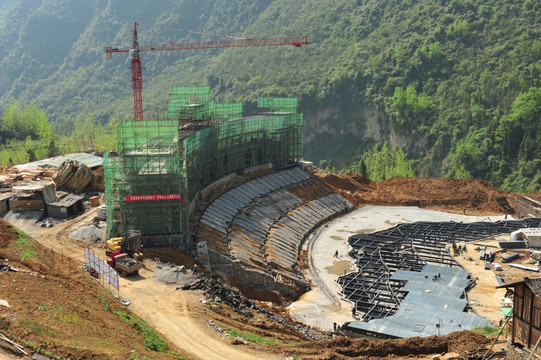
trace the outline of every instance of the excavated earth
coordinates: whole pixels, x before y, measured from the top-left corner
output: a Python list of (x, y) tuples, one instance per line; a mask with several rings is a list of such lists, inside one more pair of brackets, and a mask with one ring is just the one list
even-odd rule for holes
[[(25, 348), (31, 355), (38, 347), (43, 355), (49, 353), (60, 358), (83, 359), (121, 359), (136, 358), (171, 359), (177, 357), (169, 353), (158, 353), (145, 348), (138, 332), (133, 326), (123, 326), (113, 311), (129, 311), (80, 270), (81, 258), (70, 258), (69, 253), (78, 247), (65, 240), (68, 227), (61, 225), (45, 230), (38, 242), (29, 237), (30, 249), (37, 254), (23, 260), (12, 227), (0, 220), (0, 261), (31, 272), (0, 272), (0, 300), (7, 300), (12, 308), (0, 307), (0, 331)], [(395, 340), (352, 339), (344, 337), (331, 338), (331, 334), (320, 334), (321, 341), (310, 340), (318, 337), (293, 324), (284, 310), (269, 303), (259, 303), (244, 299), (235, 292), (231, 295), (223, 295), (221, 288), (209, 294), (209, 285), (202, 283), (193, 290), (176, 290), (186, 299), (189, 310), (184, 316), (190, 316), (200, 327), (207, 327), (206, 338), (199, 339), (201, 343), (220, 340), (227, 346), (263, 359), (368, 359), (455, 358), (481, 359), (493, 341), (480, 334), (464, 331), (440, 337), (414, 338)], [(315, 175), (358, 207), (366, 204), (414, 206), (443, 211), (482, 215), (512, 213), (516, 195), (500, 191), (483, 181), (447, 179), (392, 179), (377, 183), (358, 175), (326, 174), (317, 170)], [(194, 259), (175, 250), (162, 248), (145, 250), (150, 263), (157, 259), (192, 268)], [(265, 339), (273, 338), (275, 343), (264, 344), (232, 338), (223, 332), (225, 328), (257, 335)], [(189, 349), (184, 349), (182, 339), (167, 339), (169, 349), (192, 358), (204, 358)], [(81, 220), (71, 220), (72, 227), (88, 225), (93, 218), (83, 215)], [(0, 346), (0, 357), (9, 356)], [(501, 342), (494, 348), (499, 350), (505, 345)], [(240, 303), (243, 311), (234, 308)], [(162, 331), (166, 339), (169, 332)], [(56, 252), (49, 249), (54, 245)]]
[(415, 206), (428, 209), (448, 212), (461, 213), (465, 211), (467, 215), (478, 215), (513, 214), (516, 199), (516, 195), (512, 193), (498, 190), (493, 185), (481, 180), (428, 178), (394, 178), (379, 182), (373, 182), (361, 174), (331, 174), (316, 170), (315, 175), (321, 180), (347, 199), (356, 206), (371, 205), (394, 206)]

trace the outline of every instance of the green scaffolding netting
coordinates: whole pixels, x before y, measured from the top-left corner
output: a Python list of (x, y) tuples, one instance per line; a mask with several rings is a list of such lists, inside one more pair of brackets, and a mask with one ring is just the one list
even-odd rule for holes
[[(243, 118), (242, 103), (215, 103), (209, 101), (210, 88), (206, 87), (173, 87), (166, 120), (133, 122), (123, 122), (118, 129), (119, 156), (105, 155), (104, 165), (107, 201), (107, 217), (109, 236), (123, 235), (128, 229), (141, 230), (145, 235), (183, 233), (188, 230), (188, 204), (196, 192), (218, 178), (243, 168), (265, 163), (272, 163), (277, 166), (296, 161), (303, 155), (303, 115), (297, 112), (297, 99), (264, 98), (258, 100), (258, 106), (272, 109), (273, 114)], [(184, 138), (182, 130), (187, 120), (200, 120), (213, 125), (189, 134)]]
[(210, 102), (210, 116), (213, 122), (217, 123), (234, 121), (237, 120), (241, 120), (243, 117), (243, 107), (242, 103), (220, 103)]
[(269, 108), (272, 112), (281, 113), (296, 113), (298, 104), (297, 98), (280, 98), (268, 97), (266, 98), (259, 98), (257, 107), (262, 108)]
[(209, 115), (210, 91), (210, 87), (173, 87), (171, 91), (171, 98), (168, 105), (167, 114), (168, 119), (193, 120), (201, 120), (208, 119)]
[(257, 117), (226, 123), (202, 130), (184, 140), (184, 145), (188, 175), (188, 181), (189, 197), (193, 196), (197, 190), (224, 175), (240, 169), (263, 163), (283, 161), (289, 159), (297, 159), (302, 156), (303, 148), (302, 114), (289, 114), (280, 116)]
[[(106, 153), (104, 160), (104, 165), (107, 201), (107, 217), (109, 236), (120, 235), (131, 229), (141, 230), (145, 234), (160, 234), (181, 233), (187, 229), (187, 200), (184, 196), (187, 192), (183, 157), (179, 154), (178, 129), (178, 121), (143, 121), (141, 122), (126, 122), (121, 124), (118, 129), (119, 156), (113, 157)], [(166, 199), (178, 194), (181, 199)]]

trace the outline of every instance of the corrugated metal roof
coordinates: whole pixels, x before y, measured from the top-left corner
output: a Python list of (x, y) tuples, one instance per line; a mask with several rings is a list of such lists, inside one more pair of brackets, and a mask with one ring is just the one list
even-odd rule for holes
[[(404, 338), (416, 336), (425, 337), (435, 335), (444, 335), (455, 331), (470, 330), (474, 328), (494, 325), (477, 314), (463, 311), (468, 305), (466, 299), (460, 299), (470, 281), (468, 272), (463, 268), (426, 265), (422, 272), (396, 271), (392, 279), (409, 281), (403, 289), (409, 292), (402, 302), (397, 313), (385, 318), (372, 320), (368, 322), (352, 322), (347, 325), (351, 328), (374, 333), (378, 333), (391, 337)], [(440, 279), (434, 281), (434, 275), (438, 274), (438, 268), (442, 274)]]
[(66, 160), (75, 160), (79, 162), (84, 164), (90, 168), (101, 166), (103, 163), (103, 158), (95, 155), (84, 153), (73, 153), (75, 154), (70, 154), (53, 158), (48, 159), (40, 160), (40, 163), (51, 166), (58, 167)]
[(527, 277), (522, 280), (521, 280), (511, 283), (503, 284), (496, 287), (499, 288), (506, 288), (513, 287), (513, 288), (520, 284), (526, 284), (531, 290), (538, 299), (541, 300), (541, 278), (537, 278), (531, 279)]
[(535, 295), (539, 298), (541, 297), (541, 278), (529, 279), (531, 278), (527, 278), (525, 279), (526, 283)]

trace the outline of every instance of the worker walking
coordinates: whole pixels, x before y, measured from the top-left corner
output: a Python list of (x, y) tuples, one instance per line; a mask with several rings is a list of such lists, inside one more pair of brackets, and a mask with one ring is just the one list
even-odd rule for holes
[(198, 269), (197, 264), (195, 264), (193, 265), (193, 269), (192, 271), (193, 275), (196, 275), (198, 271)]
[(333, 256), (333, 257), (337, 258), (339, 255), (338, 250), (336, 250)]

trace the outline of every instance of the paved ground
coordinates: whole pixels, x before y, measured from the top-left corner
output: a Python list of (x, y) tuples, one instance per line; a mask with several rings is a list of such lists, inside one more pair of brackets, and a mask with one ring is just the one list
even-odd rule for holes
[[(504, 216), (468, 216), (422, 209), (415, 207), (402, 207), (376, 206), (366, 205), (326, 225), (313, 235), (306, 243), (309, 258), (308, 260), (309, 268), (304, 275), (312, 281), (314, 287), (296, 302), (288, 306), (293, 319), (324, 330), (331, 331), (333, 327), (333, 321), (339, 324), (354, 320), (351, 313), (352, 304), (340, 297), (341, 288), (336, 282), (339, 276), (349, 272), (356, 271), (354, 260), (347, 255), (350, 249), (347, 241), (350, 236), (360, 233), (370, 233), (392, 227), (402, 223), (407, 223), (419, 221), (445, 221), (468, 222), (504, 220)], [(338, 257), (333, 256), (338, 251)]]

